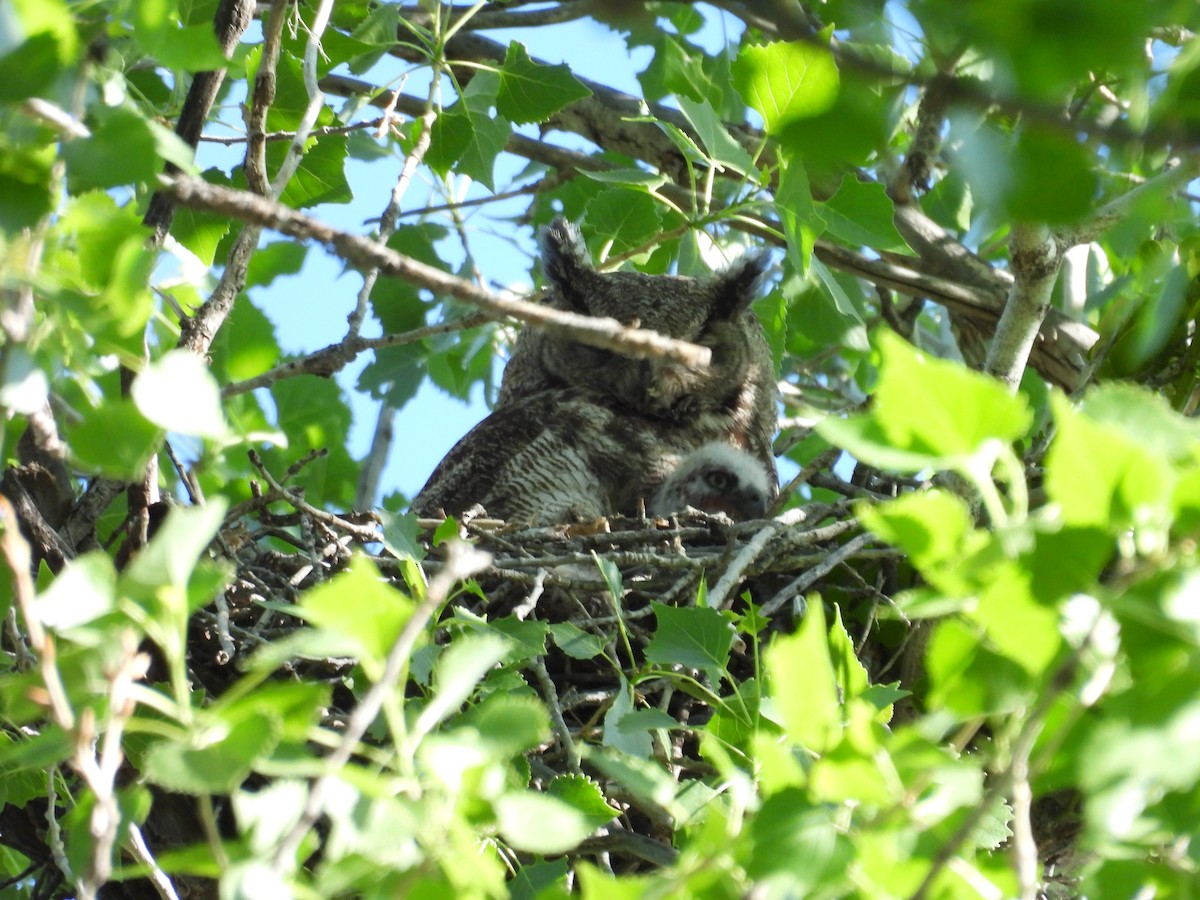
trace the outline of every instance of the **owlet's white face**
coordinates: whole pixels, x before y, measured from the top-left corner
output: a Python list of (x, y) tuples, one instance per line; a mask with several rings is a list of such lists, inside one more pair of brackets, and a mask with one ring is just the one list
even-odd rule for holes
[(766, 473), (754, 457), (727, 444), (710, 443), (685, 456), (671, 475), (656, 489), (649, 502), (648, 513), (662, 517), (691, 508), (708, 513), (722, 513), (736, 521), (763, 517), (767, 511), (769, 486)]

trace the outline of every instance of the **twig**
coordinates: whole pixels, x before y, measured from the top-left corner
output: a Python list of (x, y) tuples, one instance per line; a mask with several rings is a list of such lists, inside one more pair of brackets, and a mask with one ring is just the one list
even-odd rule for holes
[(773, 516), (779, 513), (798, 487), (808, 483), (816, 473), (828, 468), (844, 452), (839, 448), (832, 448), (820, 454), (803, 467), (780, 491), (767, 515)]
[[(386, 127), (396, 121), (396, 117), (384, 115), (370, 120), (365, 120), (346, 125), (314, 128), (310, 131), (310, 137), (338, 136), (364, 130)], [(200, 138), (201, 142), (232, 146), (250, 141), (250, 136), (221, 137), (203, 134)], [(295, 140), (297, 131), (277, 131), (263, 134), (260, 139), (267, 143)]]
[(555, 732), (563, 746), (568, 767), (573, 773), (580, 774), (582, 754), (572, 738), (570, 731), (565, 722), (559, 700), (557, 690), (546, 668), (544, 659), (539, 656), (532, 661), (532, 667), (547, 705)]
[(1195, 178), (1200, 168), (1200, 159), (1194, 155), (1171, 159), (1170, 168), (1101, 206), (1086, 222), (1074, 227), (1061, 230), (1058, 235), (1064, 246), (1069, 247), (1089, 243), (1103, 234), (1107, 229), (1128, 216), (1129, 209), (1149, 194), (1174, 192)]
[(826, 556), (823, 561), (794, 579), (761, 608), (762, 616), (769, 616), (775, 613), (786, 603), (790, 602), (797, 594), (801, 594), (836, 567), (862, 548), (873, 539), (872, 535), (865, 533), (859, 535)]
[(51, 126), (60, 132), (64, 137), (82, 139), (91, 138), (91, 132), (85, 124), (60, 107), (48, 101), (35, 97), (22, 101), (21, 108), (23, 112)]
[(133, 855), (148, 871), (149, 880), (162, 900), (180, 900), (169, 878), (157, 863), (153, 855), (146, 844), (140, 828), (133, 822), (129, 822), (130, 848)]
[(293, 491), (289, 490), (269, 472), (258, 452), (250, 449), (248, 455), (252, 463), (267, 482), (276, 496), (285, 499), (297, 509), (313, 519), (322, 522), (367, 541), (379, 540), (380, 536), (375, 528), (359, 525), (327, 511), (314, 507)]
[(954, 857), (959, 847), (974, 831), (981, 819), (992, 810), (995, 802), (1011, 790), (1017, 771), (1027, 765), (1046, 717), (1062, 695), (1072, 684), (1072, 676), (1085, 654), (1090, 653), (1100, 619), (1098, 617), (1084, 639), (1060, 665), (1049, 680), (1036, 705), (1025, 720), (1013, 744), (1013, 756), (1010, 765), (992, 776), (983, 797), (970, 811), (951, 837), (939, 848), (925, 877), (909, 900), (923, 900), (941, 871)]
[[(249, 137), (244, 165), (248, 184), (260, 191), (272, 191), (271, 197), (278, 197), (287, 181), (280, 176), (295, 171), (307, 134), (313, 123), (308, 114), (316, 115), (310, 92), (310, 103), (284, 164), (269, 188), (265, 165), (265, 145), (255, 137), (262, 134), (268, 107), (274, 98), (275, 66), (279, 56), (283, 20), (286, 15), (287, 0), (273, 0), (269, 20), (264, 29), (264, 46), (249, 113), (248, 129)], [(218, 286), (191, 318), (182, 321), (178, 346), (205, 357), (216, 334), (227, 318), (243, 288), (250, 259), (257, 247), (262, 230), (261, 224), (249, 223), (239, 233), (231, 248)], [(319, 29), (310, 41), (319, 41)], [(306, 57), (306, 86), (308, 61)]]
[(58, 765), (52, 765), (47, 768), (47, 808), (46, 812), (47, 826), (47, 840), (50, 847), (52, 856), (58, 869), (66, 879), (73, 882), (76, 880), (67, 856), (57, 815), (57, 795), (56, 780), (59, 774)]
[(778, 522), (772, 522), (760, 530), (735, 557), (723, 573), (715, 586), (708, 592), (707, 605), (713, 609), (723, 609), (733, 602), (733, 598), (729, 596), (742, 579), (743, 574), (749, 565), (760, 556), (771, 541), (785, 526)]
[[(431, 144), (432, 132), (437, 117), (436, 98), (439, 90), (442, 65), (441, 57), (436, 57), (425, 110), (420, 120), (421, 128), (417, 141), (407, 157), (381, 217), (377, 242), (384, 246), (395, 232), (403, 198), (419, 165), (423, 160)], [(385, 398), (378, 412), (377, 423), (366, 462), (361, 469), (355, 496), (355, 507), (365, 508), (374, 502), (384, 464), (390, 452), (394, 435), (393, 422), (396, 410)], [(349, 336), (358, 336), (367, 312), (369, 297), (381, 271), (376, 266), (365, 272), (355, 308), (349, 318)]]

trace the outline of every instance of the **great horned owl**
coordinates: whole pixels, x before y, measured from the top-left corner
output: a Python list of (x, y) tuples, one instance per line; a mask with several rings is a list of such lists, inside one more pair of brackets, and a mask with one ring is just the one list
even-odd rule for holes
[(710, 513), (722, 513), (735, 521), (761, 518), (768, 509), (771, 480), (756, 458), (727, 444), (714, 442), (703, 446), (682, 458), (676, 468), (654, 491), (647, 508), (652, 515), (665, 516), (691, 508)]
[(580, 389), (551, 389), (496, 410), (475, 427), (441, 461), (412, 504), (412, 511), (422, 516), (459, 515), (478, 504), (491, 516), (515, 523), (541, 525), (586, 520), (626, 511), (635, 504), (635, 495), (640, 489), (645, 461), (655, 454), (660, 441), (652, 424), (642, 418), (619, 415)]
[[(664, 515), (690, 507), (723, 512), (736, 519), (760, 516), (776, 485), (756, 458), (720, 442), (695, 449), (691, 427), (629, 414), (599, 401), (595, 393), (576, 388), (547, 390), (494, 411), (461, 439), (441, 461), (412, 503), (412, 512), (428, 518), (448, 514), (459, 516), (479, 505), (490, 516), (516, 524), (541, 525), (587, 521), (606, 515), (636, 515), (642, 500), (654, 514)], [(729, 471), (729, 496), (722, 505), (716, 500), (709, 502), (695, 479), (710, 475), (709, 485), (721, 480), (721, 471)]]
[(712, 349), (712, 364), (700, 370), (662, 359), (634, 359), (532, 328), (522, 331), (503, 376), (496, 411), (549, 389), (579, 387), (599, 395), (598, 400), (616, 410), (685, 428), (676, 434), (686, 451), (715, 440), (745, 448), (774, 472), (771, 440), (776, 427), (778, 395), (773, 360), (760, 323), (749, 308), (768, 263), (765, 254), (747, 255), (710, 280), (676, 276), (654, 276), (633, 272), (600, 273), (594, 268), (576, 226), (559, 217), (540, 233), (543, 267), (551, 287), (549, 306), (588, 315), (613, 318)]

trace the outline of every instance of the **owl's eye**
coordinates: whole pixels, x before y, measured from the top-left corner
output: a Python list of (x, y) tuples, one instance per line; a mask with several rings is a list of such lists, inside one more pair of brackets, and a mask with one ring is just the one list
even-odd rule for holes
[(722, 492), (732, 489), (734, 486), (734, 476), (728, 471), (719, 469), (715, 469), (705, 473), (705, 482), (713, 489), (717, 491)]

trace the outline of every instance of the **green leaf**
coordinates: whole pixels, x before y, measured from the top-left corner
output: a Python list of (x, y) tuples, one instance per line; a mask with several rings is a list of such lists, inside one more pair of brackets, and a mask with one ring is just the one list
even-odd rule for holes
[(700, 102), (709, 92), (711, 85), (702, 65), (703, 52), (673, 35), (661, 32), (655, 37), (653, 58), (646, 68), (637, 76), (647, 100), (656, 101), (670, 94)]
[(580, 860), (572, 865), (577, 876), (582, 900), (641, 900), (651, 895), (654, 889), (654, 883), (650, 875), (633, 875), (623, 874), (618, 877), (591, 864), (584, 860)]
[(238, 787), (258, 762), (268, 756), (277, 744), (280, 730), (278, 721), (269, 716), (259, 714), (231, 722), (217, 716), (204, 716), (183, 742), (163, 740), (151, 745), (142, 762), (141, 772), (149, 781), (176, 792), (191, 794), (226, 794)]
[(932, 188), (921, 197), (921, 208), (935, 221), (947, 228), (965, 232), (970, 229), (973, 209), (973, 200), (969, 186), (960, 173), (951, 171), (937, 181)]
[(734, 85), (745, 101), (762, 115), (766, 132), (774, 135), (792, 123), (821, 114), (833, 107), (838, 91), (838, 70), (828, 49), (801, 42), (774, 42), (762, 46), (748, 45), (742, 48), (732, 66)]
[(346, 440), (351, 418), (349, 405), (337, 381), (311, 376), (303, 376), (275, 382), (269, 389), (276, 408), (278, 429), (289, 437), (286, 449), (276, 446), (263, 449), (262, 458), (273, 471), (282, 471), (312, 451), (320, 451), (323, 455), (309, 462), (289, 483), (292, 488), (303, 487), (308, 502), (320, 505), (342, 505), (347, 509), (353, 502), (353, 490), (360, 468), (346, 450)]
[(944, 709), (962, 720), (1024, 708), (1029, 701), (1030, 677), (1016, 662), (991, 650), (983, 638), (979, 625), (952, 618), (940, 622), (935, 628), (925, 655), (925, 663), (930, 685), (927, 703), (930, 708)]
[(596, 829), (590, 818), (570, 804), (552, 796), (530, 792), (504, 794), (495, 804), (498, 826), (502, 836), (514, 849), (546, 855), (563, 854), (576, 847)]
[[(51, 193), (51, 172), (56, 156), (50, 147), (33, 148), (9, 147), (0, 142), (0, 195), (7, 199), (0, 207), (0, 228), (14, 233), (24, 228), (31, 228), (54, 208), (54, 199)], [(3, 84), (2, 76), (4, 61), (0, 59), (0, 84)]]
[(509, 45), (506, 57), (500, 72), (500, 84), (496, 99), (496, 107), (501, 116), (516, 124), (543, 122), (556, 112), (575, 101), (589, 96), (593, 93), (574, 77), (567, 65), (548, 66), (532, 62), (523, 44), (513, 41)]
[(71, 737), (52, 725), (40, 733), (22, 736), (18, 739), (8, 732), (0, 732), (0, 793), (0, 799), (19, 808), (32, 798), (46, 796), (47, 784), (47, 769), (51, 766), (66, 762), (71, 756)]
[(439, 115), (433, 124), (430, 147), (425, 159), (432, 168), (444, 177), (454, 168), (456, 172), (467, 175), (494, 190), (494, 165), (496, 157), (503, 150), (512, 131), (510, 123), (502, 116), (493, 115), (491, 109), (495, 103), (499, 85), (499, 77), (493, 72), (480, 72), (471, 80), (459, 101)]
[(546, 793), (570, 805), (586, 818), (593, 829), (605, 825), (618, 815), (618, 810), (610, 806), (596, 782), (581, 773), (555, 776), (546, 786)]
[(433, 695), (419, 716), (416, 728), (419, 732), (428, 731), (457, 711), (470, 695), (480, 680), (491, 668), (501, 661), (512, 648), (511, 641), (497, 635), (470, 635), (455, 639), (440, 657), (433, 670)]
[[(888, 330), (877, 334), (882, 358), (875, 405), (869, 413), (842, 420), (824, 419), (816, 428), (823, 437), (874, 464), (915, 472), (949, 459), (964, 460), (981, 451), (989, 441), (1012, 441), (1024, 435), (1031, 423), (1031, 414), (1024, 396), (1009, 394), (1001, 383), (957, 364), (927, 356)], [(911, 402), (914, 397), (922, 398), (919, 406)]]
[(1025, 127), (1018, 137), (1015, 148), (1008, 161), (1013, 180), (1006, 198), (1008, 213), (1019, 220), (1057, 224), (1073, 222), (1089, 213), (1095, 201), (1098, 185), (1097, 177), (1093, 170), (1094, 161), (1092, 151), (1073, 136), (1056, 129)]
[(551, 900), (551, 898), (564, 898), (568, 896), (566, 885), (568, 872), (573, 868), (565, 856), (554, 860), (529, 863), (522, 865), (516, 873), (508, 879), (507, 886), (511, 900)]
[(632, 169), (621, 169), (579, 172), (583, 176), (592, 180), (607, 184), (616, 184), (637, 189), (646, 189), (653, 190), (670, 181), (667, 177), (660, 173), (631, 168)]
[(141, 476), (161, 441), (161, 430), (146, 419), (138, 410), (131, 400), (121, 399), (114, 401), (106, 401), (98, 408), (85, 410), (81, 421), (66, 428), (72, 457), (86, 471), (100, 473), (123, 480), (132, 480)]
[(593, 552), (592, 556), (608, 590), (610, 597), (619, 605), (624, 593), (623, 581), (620, 569), (613, 561)]
[(821, 753), (834, 746), (839, 741), (842, 728), (842, 710), (835, 673), (830, 656), (823, 606), (818, 598), (810, 596), (805, 615), (797, 632), (793, 635), (776, 638), (766, 651), (766, 667), (770, 678), (771, 692), (782, 723), (793, 740), (810, 751)]
[(479, 731), (482, 739), (497, 747), (500, 753), (506, 756), (512, 756), (532, 749), (550, 737), (550, 722), (545, 708), (537, 699), (496, 693), (472, 708), (463, 717), (463, 723), (471, 725)]
[(861, 182), (851, 175), (846, 175), (835, 195), (822, 205), (821, 212), (827, 226), (827, 231), (851, 246), (865, 246), (877, 251), (910, 252), (893, 222), (894, 205), (882, 184)]
[(629, 189), (610, 189), (604, 191), (590, 201), (587, 206), (585, 221), (588, 231), (602, 235), (611, 243), (611, 254), (620, 254), (636, 249), (662, 233), (662, 205), (644, 191)]
[(384, 662), (401, 630), (413, 613), (414, 605), (412, 600), (386, 582), (372, 562), (364, 557), (355, 556), (345, 571), (311, 589), (300, 598), (299, 613), (306, 621), (346, 641), (349, 652), (358, 657), (369, 677), (376, 680), (381, 676)]
[(168, 431), (217, 439), (229, 436), (229, 429), (222, 412), (219, 388), (207, 366), (198, 356), (186, 350), (178, 349), (169, 351), (137, 375), (130, 389), (130, 395), (140, 412), (151, 422)]
[[(302, 209), (325, 203), (349, 203), (354, 197), (345, 175), (347, 143), (344, 135), (326, 135), (308, 147), (296, 172), (289, 181), (280, 198), (281, 202), (296, 209)], [(275, 171), (282, 164), (290, 146), (289, 142), (272, 142), (267, 145), (268, 171)]]
[(547, 638), (549, 634), (549, 625), (545, 622), (532, 619), (521, 620), (514, 615), (510, 615), (484, 623), (480, 633), (500, 634), (511, 642), (504, 659), (511, 663), (522, 663), (545, 654)]
[[(282, 353), (275, 333), (275, 326), (267, 315), (257, 307), (248, 303), (239, 303), (234, 306), (212, 343), (209, 354), (214, 374), (222, 384), (251, 378), (262, 374), (281, 362)], [(252, 259), (258, 259), (261, 249)]]
[(788, 159), (780, 168), (780, 175), (775, 197), (777, 211), (787, 239), (787, 252), (797, 272), (802, 274), (808, 270), (815, 240), (825, 229), (825, 222), (812, 197), (808, 177), (802, 162), (797, 159)]
[(844, 702), (860, 698), (870, 685), (866, 668), (856, 656), (854, 645), (842, 621), (841, 606), (834, 606), (835, 617), (830, 626), (828, 639), (831, 661), (841, 696)]
[(1015, 560), (1006, 560), (1001, 564), (987, 566), (986, 570), (977, 573), (985, 584), (980, 590), (973, 608), (969, 608), (968, 617), (984, 626), (990, 646), (999, 654), (1015, 662), (1031, 675), (1042, 676), (1057, 657), (1064, 644), (1058, 628), (1060, 617), (1057, 607), (1038, 604), (1032, 597), (1029, 572)]
[(149, 543), (133, 559), (120, 576), (120, 593), (164, 586), (185, 587), (192, 577), (198, 561), (220, 528), (228, 504), (222, 497), (211, 498), (204, 506), (172, 508)]
[(974, 533), (970, 509), (962, 498), (948, 491), (934, 489), (926, 492), (908, 494), (879, 505), (864, 503), (856, 504), (856, 514), (863, 525), (887, 542), (903, 549), (917, 568), (930, 583), (950, 593), (964, 592), (970, 589), (955, 565), (979, 547), (986, 538)]
[(166, 68), (189, 71), (198, 71), (218, 69), (226, 65), (226, 60), (220, 48), (211, 22), (179, 27), (166, 23), (152, 35), (142, 31), (137, 32), (138, 41), (157, 62)]
[(1128, 436), (1144, 446), (1175, 462), (1200, 460), (1200, 421), (1182, 415), (1172, 409), (1162, 394), (1153, 392), (1134, 384), (1117, 382), (1100, 385), (1088, 391), (1083, 398), (1079, 409), (1092, 420), (1119, 428)]
[(79, 54), (80, 42), (72, 9), (61, 0), (15, 0), (5, 11), (0, 34), (0, 103), (11, 104), (51, 91), (53, 82), (69, 68)]
[(746, 174), (754, 171), (754, 164), (749, 154), (732, 136), (721, 121), (712, 107), (707, 101), (694, 101), (684, 96), (677, 97), (681, 109), (692, 125), (712, 160), (719, 165), (741, 174)]
[(162, 169), (164, 160), (172, 162), (188, 173), (195, 174), (192, 149), (173, 133), (128, 107), (101, 108), (90, 137), (64, 143), (62, 154), (67, 164), (68, 184), (72, 194), (96, 188), (105, 189), (132, 184), (141, 184), (153, 181)]
[[(230, 231), (231, 225), (228, 219), (214, 214), (182, 207), (176, 207), (172, 221), (171, 234), (180, 244), (192, 253), (206, 266), (212, 266), (216, 258), (216, 254), (221, 242)], [(257, 254), (251, 257), (251, 268), (255, 265)], [(212, 173), (206, 173), (206, 177), (212, 178)]]
[[(111, 195), (98, 191), (91, 191), (72, 198), (67, 205), (61, 220), (62, 231), (67, 243), (66, 250), (77, 263), (82, 282), (89, 288), (100, 288), (114, 280), (117, 270), (117, 258), (127, 244), (134, 241), (139, 247), (145, 243), (149, 233), (132, 207), (118, 207)], [(131, 323), (131, 329), (141, 329), (147, 320), (144, 316), (139, 322)]]
[[(1156, 519), (1162, 525), (1171, 507), (1172, 480), (1169, 464), (1160, 454), (1150, 451), (1121, 427), (1093, 418), (1084, 410), (1075, 411), (1065, 397), (1056, 393), (1050, 398), (1056, 424), (1056, 435), (1046, 455), (1046, 491), (1061, 507), (1063, 520), (1067, 525), (1100, 527), (1115, 533), (1136, 524), (1152, 525)], [(1130, 416), (1139, 415), (1130, 408)]]
[(572, 658), (584, 660), (594, 658), (603, 652), (607, 638), (588, 632), (569, 622), (550, 624), (550, 632), (557, 647)]
[(46, 627), (56, 630), (67, 630), (86, 624), (103, 615), (113, 608), (116, 600), (116, 573), (111, 559), (104, 552), (96, 550), (71, 560), (45, 591), (39, 593), (33, 605), (33, 614)]
[(650, 759), (652, 743), (649, 733), (640, 729), (622, 729), (621, 722), (634, 711), (633, 692), (624, 675), (620, 674), (619, 688), (615, 693), (611, 704), (604, 717), (602, 741), (604, 745), (632, 758)]
[(771, 879), (773, 883), (783, 886), (787, 896), (813, 896), (820, 885), (833, 884), (855, 858), (852, 846), (831, 820), (829, 810), (811, 807), (801, 790), (789, 787), (767, 799), (750, 824), (752, 854), (747, 864), (747, 874), (757, 880)]
[(680, 787), (658, 761), (633, 757), (610, 747), (598, 748), (591, 744), (585, 744), (581, 748), (585, 761), (607, 778), (618, 783), (633, 794), (640, 802), (662, 809), (678, 821), (684, 821), (687, 815), (676, 799)]
[(652, 605), (657, 621), (655, 633), (646, 649), (646, 661), (664, 666), (680, 666), (702, 670), (714, 687), (719, 683), (727, 665), (735, 634), (727, 618), (715, 610), (707, 608), (678, 608), (655, 601)]

